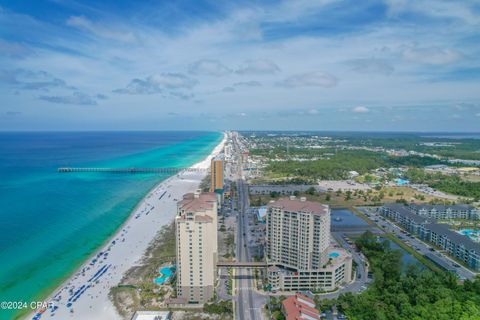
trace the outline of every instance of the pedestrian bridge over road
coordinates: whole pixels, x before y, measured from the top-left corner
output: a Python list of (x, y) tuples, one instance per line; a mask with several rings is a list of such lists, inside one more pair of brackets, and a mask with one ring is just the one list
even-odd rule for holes
[(268, 266), (266, 262), (251, 262), (231, 261), (220, 261), (222, 262), (217, 262), (217, 267), (237, 268), (265, 268)]

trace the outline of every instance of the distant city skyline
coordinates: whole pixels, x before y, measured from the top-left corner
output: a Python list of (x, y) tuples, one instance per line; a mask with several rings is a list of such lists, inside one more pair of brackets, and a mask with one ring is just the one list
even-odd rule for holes
[(74, 0), (26, 1), (0, 1), (0, 130), (223, 130), (228, 129), (245, 130), (394, 131), (479, 132), (480, 119), (480, 5), (475, 1), (393, 0), (359, 1), (350, 0), (244, 1), (227, 2), (221, 1), (78, 1)]

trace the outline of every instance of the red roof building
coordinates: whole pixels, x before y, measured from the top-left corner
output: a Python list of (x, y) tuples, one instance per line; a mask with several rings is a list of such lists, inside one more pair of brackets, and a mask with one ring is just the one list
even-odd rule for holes
[(320, 312), (315, 308), (315, 304), (313, 300), (302, 294), (297, 294), (282, 301), (282, 305), (286, 320), (320, 320)]

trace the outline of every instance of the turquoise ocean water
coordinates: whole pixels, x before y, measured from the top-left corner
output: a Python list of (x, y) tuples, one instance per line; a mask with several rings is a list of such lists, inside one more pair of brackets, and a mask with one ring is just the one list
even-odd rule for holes
[[(56, 168), (62, 167), (187, 167), (206, 157), (222, 138), (222, 134), (217, 132), (91, 132), (87, 133), (0, 133), (0, 301), (36, 301), (46, 297), (112, 235), (128, 217), (134, 207), (153, 186), (165, 179), (168, 175), (96, 173), (57, 173)], [(8, 319), (18, 316), (18, 312), (0, 310), (0, 319)]]

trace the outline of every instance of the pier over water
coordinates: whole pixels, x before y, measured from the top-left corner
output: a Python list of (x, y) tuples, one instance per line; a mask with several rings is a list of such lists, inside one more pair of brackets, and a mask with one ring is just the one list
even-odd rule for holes
[(57, 169), (58, 172), (63, 173), (86, 173), (90, 172), (95, 173), (127, 173), (131, 174), (136, 173), (169, 173), (192, 172), (207, 172), (209, 169), (201, 168), (178, 168), (174, 167), (168, 168), (112, 168), (90, 167), (62, 167)]

